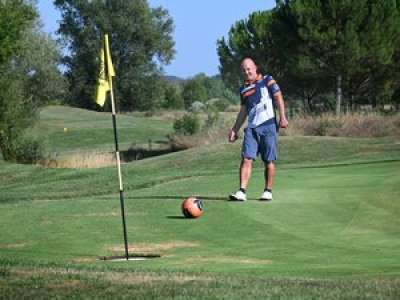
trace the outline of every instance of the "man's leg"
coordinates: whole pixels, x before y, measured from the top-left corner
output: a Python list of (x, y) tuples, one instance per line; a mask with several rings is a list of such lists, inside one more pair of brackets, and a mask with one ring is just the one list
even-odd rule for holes
[(265, 190), (269, 190), (272, 191), (273, 181), (273, 179), (275, 175), (275, 165), (273, 161), (270, 161), (265, 163), (265, 169), (264, 173), (265, 181)]
[(236, 193), (232, 194), (229, 196), (231, 200), (238, 201), (245, 201), (247, 200), (246, 191), (249, 180), (251, 175), (252, 167), (252, 159), (246, 158), (243, 157), (240, 166), (239, 172), (240, 188)]
[(240, 170), (239, 174), (240, 178), (240, 188), (244, 190), (246, 190), (248, 185), (249, 180), (251, 176), (252, 168), (252, 159), (244, 158), (243, 158), (240, 166)]
[(269, 201), (272, 200), (272, 191), (273, 181), (275, 173), (275, 166), (273, 161), (268, 161), (266, 162), (265, 163), (265, 168), (264, 172), (265, 182), (265, 186), (264, 191), (261, 196), (260, 199), (261, 200)]
[(272, 192), (273, 182), (275, 174), (275, 164), (274, 162), (277, 158), (277, 139), (276, 130), (275, 126), (266, 126), (262, 132), (261, 141), (260, 151), (265, 165), (265, 169), (264, 173), (265, 181), (264, 191), (259, 199), (268, 201), (272, 200)]
[(258, 147), (258, 143), (256, 134), (254, 133), (252, 129), (245, 129), (245, 133), (242, 148), (242, 160), (240, 165), (239, 174), (240, 189), (235, 193), (230, 195), (230, 200), (242, 201), (246, 201), (247, 197), (246, 196), (246, 191), (251, 174), (252, 170), (252, 165), (253, 159), (255, 159), (257, 155)]

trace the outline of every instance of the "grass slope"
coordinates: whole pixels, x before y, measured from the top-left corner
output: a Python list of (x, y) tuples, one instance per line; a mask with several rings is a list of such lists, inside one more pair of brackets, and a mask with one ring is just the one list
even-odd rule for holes
[[(396, 299), (400, 297), (400, 229), (400, 175), (400, 140), (396, 138), (365, 139), (299, 137), (285, 137), (280, 140), (280, 158), (274, 191), (274, 202), (262, 203), (256, 200), (262, 190), (263, 172), (260, 162), (256, 162), (246, 204), (226, 202), (227, 195), (237, 187), (237, 170), (240, 144), (222, 144), (198, 148), (123, 165), (129, 245), (132, 253), (154, 253), (163, 255), (160, 259), (132, 262), (106, 262), (97, 260), (101, 256), (124, 254), (116, 172), (115, 168), (87, 169), (51, 169), (0, 162), (0, 298), (100, 298), (171, 299), (314, 299)], [(199, 220), (188, 220), (181, 217), (180, 204), (183, 198), (194, 194), (204, 199), (205, 213)]]
[[(82, 151), (114, 151), (114, 140), (111, 116), (109, 113), (94, 112), (76, 108), (59, 106), (50, 106), (43, 109), (40, 114), (40, 119), (37, 125), (30, 133), (42, 140), (49, 152)], [(172, 133), (172, 122), (154, 118), (146, 118), (139, 114), (134, 115), (118, 115), (117, 120), (118, 132), (120, 144), (122, 150), (126, 149), (133, 144), (147, 144), (150, 138), (154, 142), (166, 142), (166, 135)]]

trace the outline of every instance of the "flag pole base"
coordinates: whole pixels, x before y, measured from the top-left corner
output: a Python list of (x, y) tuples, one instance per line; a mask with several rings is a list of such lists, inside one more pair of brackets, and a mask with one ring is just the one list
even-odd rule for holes
[(118, 262), (127, 261), (140, 261), (153, 259), (157, 258), (161, 258), (161, 255), (159, 254), (129, 254), (128, 259), (125, 255), (115, 256), (103, 256), (98, 258), (98, 260), (103, 261), (120, 261)]

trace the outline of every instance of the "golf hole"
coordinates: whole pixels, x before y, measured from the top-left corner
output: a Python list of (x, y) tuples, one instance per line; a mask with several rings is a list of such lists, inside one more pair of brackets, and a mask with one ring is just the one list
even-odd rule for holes
[(117, 262), (128, 261), (141, 261), (153, 259), (157, 258), (161, 258), (161, 255), (159, 254), (130, 254), (129, 253), (128, 258), (124, 255), (118, 256), (104, 256), (99, 258), (100, 261), (113, 261)]

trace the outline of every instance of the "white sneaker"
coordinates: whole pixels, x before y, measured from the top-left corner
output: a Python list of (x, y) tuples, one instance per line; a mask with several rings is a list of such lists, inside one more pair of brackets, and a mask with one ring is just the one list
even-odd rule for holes
[(259, 200), (264, 201), (270, 201), (274, 198), (272, 198), (272, 193), (268, 191), (264, 191)]
[(247, 199), (246, 194), (244, 193), (240, 190), (239, 189), (236, 193), (232, 194), (229, 196), (230, 200), (235, 201), (246, 201)]

